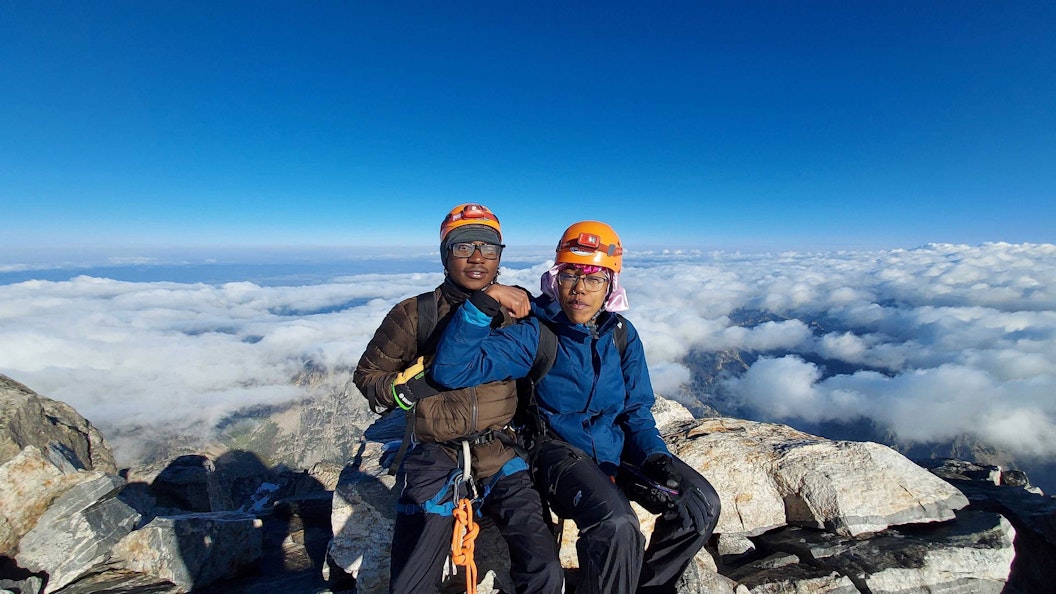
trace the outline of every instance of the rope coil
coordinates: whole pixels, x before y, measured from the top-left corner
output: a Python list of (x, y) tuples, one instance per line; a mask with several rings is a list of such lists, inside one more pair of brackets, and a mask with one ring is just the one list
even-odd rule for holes
[[(480, 531), (479, 526), (474, 520), (473, 501), (478, 495), (475, 481), (471, 473), (471, 455), (469, 441), (462, 440), (462, 454), (460, 458), (463, 467), (461, 478), (468, 488), (470, 497), (458, 500), (452, 512), (454, 520), (451, 554), (452, 563), (457, 566), (464, 566), (466, 570), (466, 594), (477, 594), (477, 569), (474, 558), (475, 540)], [(454, 498), (458, 497), (459, 488), (456, 483), (454, 490)]]
[(473, 516), (472, 500), (463, 497), (453, 511), (453, 515), (455, 520), (452, 539), (452, 562), (457, 566), (464, 566), (466, 570), (466, 594), (476, 594), (477, 576), (477, 569), (474, 558), (475, 539), (479, 533), (480, 529)]

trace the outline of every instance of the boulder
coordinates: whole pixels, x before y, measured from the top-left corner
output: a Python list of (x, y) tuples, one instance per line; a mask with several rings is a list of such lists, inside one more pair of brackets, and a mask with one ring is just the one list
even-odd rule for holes
[(35, 576), (31, 576), (21, 579), (0, 578), (0, 594), (36, 594), (43, 591), (44, 585), (44, 581), (41, 577)]
[(824, 441), (819, 443), (802, 445), (782, 451), (777, 463), (775, 475), (786, 502), (789, 524), (824, 528), (841, 535), (854, 536), (883, 530), (890, 526), (918, 523), (938, 522), (954, 519), (954, 511), (968, 505), (967, 498), (950, 484), (938, 479), (891, 448), (872, 442)]
[(685, 406), (673, 400), (667, 399), (660, 395), (655, 395), (654, 405), (651, 409), (655, 421), (658, 428), (663, 432), (667, 427), (681, 423), (692, 421), (694, 418), (692, 412), (688, 410)]
[(108, 563), (97, 567), (96, 571), (62, 588), (57, 594), (180, 594), (182, 590), (166, 580), (150, 575), (130, 571), (112, 563)]
[(159, 507), (182, 510), (186, 512), (206, 512), (230, 510), (231, 502), (229, 497), (225, 497), (221, 490), (213, 461), (202, 455), (182, 455), (171, 461), (152, 481), (147, 492), (154, 497)]
[(696, 594), (705, 592), (711, 594), (746, 594), (745, 589), (729, 578), (718, 573), (712, 558), (707, 552), (701, 551), (691, 562), (675, 584), (675, 594)]
[(262, 554), (262, 521), (252, 516), (237, 512), (216, 512), (157, 517), (140, 530), (132, 532), (113, 548), (113, 557), (131, 571), (158, 576), (174, 584), (184, 592), (222, 580), (233, 578), (256, 569), (256, 564)]
[[(332, 499), (331, 525), (333, 536), (327, 555), (332, 570), (338, 569), (356, 580), (357, 592), (361, 594), (383, 593), (388, 591), (389, 563), (396, 499), (394, 491), (395, 480), (377, 463), (382, 449), (376, 444), (368, 444), (367, 453), (363, 457), (363, 467), (348, 467), (339, 480)], [(323, 576), (331, 580), (330, 575)]]
[[(755, 539), (760, 549), (784, 553), (790, 565), (801, 562), (824, 573), (832, 572), (848, 578), (860, 591), (875, 594), (889, 594), (915, 592), (982, 593), (999, 593), (1004, 589), (1015, 554), (1013, 544), (1015, 532), (1010, 523), (998, 514), (966, 511), (957, 514), (957, 521), (923, 526), (892, 528), (867, 539), (857, 539), (826, 532), (796, 527), (790, 527)], [(773, 568), (754, 573), (741, 568), (730, 573), (732, 577), (753, 588), (762, 583), (787, 580), (794, 573), (787, 568), (777, 571)]]
[[(708, 479), (719, 494), (722, 507), (716, 533), (756, 535), (787, 524), (783, 494), (772, 474), (775, 457), (774, 447), (768, 445), (757, 423), (724, 418), (693, 421), (672, 426), (663, 434), (670, 450)], [(774, 426), (775, 440), (805, 439), (808, 434), (802, 434), (787, 427)]]
[(0, 555), (13, 557), (20, 541), (38, 522), (57, 498), (80, 483), (89, 482), (105, 476), (102, 472), (77, 470), (69, 460), (64, 457), (64, 452), (53, 449), (43, 451), (35, 446), (28, 446), (19, 453), (0, 466), (0, 517)]
[(774, 554), (742, 568), (730, 575), (751, 594), (795, 594), (808, 592), (812, 594), (857, 594), (861, 592), (848, 577), (826, 568), (800, 563), (794, 555)]
[(918, 461), (938, 476), (954, 485), (966, 495), (970, 502), (969, 509), (997, 513), (1008, 519), (1016, 531), (1015, 546), (1015, 557), (1007, 584), (1007, 592), (1041, 592), (1049, 590), (1056, 581), (1056, 567), (1051, 561), (1056, 555), (1056, 498), (1042, 496), (1018, 473), (1013, 473), (1012, 481), (1005, 476), (1011, 473), (998, 467), (948, 459), (931, 459)]
[(260, 515), (263, 522), (263, 555), (261, 564), (262, 574), (305, 571), (314, 571), (317, 577), (324, 566), (326, 553), (332, 536), (330, 525), (333, 492), (320, 491), (289, 497), (275, 502), (270, 512)]
[(787, 524), (824, 528), (839, 534), (853, 536), (882, 530), (893, 525), (944, 521), (953, 518), (954, 511), (967, 505), (968, 501), (959, 491), (888, 447), (869, 442), (831, 441), (780, 425), (717, 417), (680, 425), (677, 430), (665, 435), (672, 451), (708, 478), (719, 492), (723, 508), (716, 532), (756, 535)]
[(117, 469), (111, 449), (97, 429), (67, 404), (41, 396), (5, 375), (0, 374), (0, 464), (7, 462), (28, 446), (35, 446), (41, 450), (58, 449), (79, 469), (92, 470), (116, 474)]
[(34, 571), (45, 571), (49, 577), (45, 592), (53, 592), (90, 572), (93, 567), (109, 558), (111, 547), (131, 531), (140, 515), (115, 497), (126, 482), (118, 476), (93, 473), (87, 477), (55, 499), (33, 528), (20, 541), (16, 560), (21, 567)]

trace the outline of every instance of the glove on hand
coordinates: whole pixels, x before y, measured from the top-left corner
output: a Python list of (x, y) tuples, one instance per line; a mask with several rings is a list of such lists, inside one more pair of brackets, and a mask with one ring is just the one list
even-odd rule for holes
[[(644, 475), (658, 484), (669, 489), (677, 491), (681, 488), (682, 476), (678, 470), (676, 469), (670, 456), (666, 454), (651, 454), (642, 465), (641, 469)], [(678, 498), (676, 493), (673, 498)]]
[(444, 389), (427, 378), (425, 357), (418, 357), (409, 367), (397, 374), (392, 385), (392, 395), (396, 405), (405, 410), (410, 410), (418, 400), (438, 393)]
[(678, 520), (682, 529), (687, 531), (695, 527), (698, 531), (705, 529), (706, 525), (707, 504), (702, 493), (691, 485), (683, 485), (683, 477), (675, 466), (671, 456), (663, 454), (654, 454), (648, 458), (641, 468), (646, 476), (660, 485), (672, 489), (674, 493), (669, 494), (669, 503), (668, 508), (662, 515), (669, 520)]
[(665, 512), (662, 516), (669, 520), (678, 520), (683, 530), (695, 529), (699, 533), (703, 534), (708, 527), (708, 517), (712, 510), (704, 496), (697, 488), (691, 487), (682, 491), (674, 508)]
[(679, 496), (678, 487), (682, 478), (674, 468), (668, 455), (664, 454), (653, 454), (638, 468), (627, 465), (621, 466), (617, 481), (630, 499), (637, 502), (650, 512), (657, 514), (666, 514), (676, 509)]

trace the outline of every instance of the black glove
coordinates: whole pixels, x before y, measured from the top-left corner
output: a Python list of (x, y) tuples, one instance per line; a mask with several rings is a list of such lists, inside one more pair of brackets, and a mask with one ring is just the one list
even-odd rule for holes
[(671, 521), (678, 520), (683, 530), (694, 528), (702, 533), (707, 527), (707, 521), (709, 513), (709, 506), (703, 494), (691, 484), (683, 484), (683, 477), (676, 467), (672, 458), (665, 454), (652, 454), (642, 466), (643, 474), (661, 486), (670, 489), (668, 509), (663, 512), (663, 517)]
[(673, 521), (678, 520), (683, 531), (693, 529), (702, 535), (712, 528), (709, 518), (714, 516), (714, 512), (701, 491), (693, 486), (688, 488), (681, 490), (674, 507), (663, 513), (665, 519)]
[(501, 316), (502, 308), (498, 301), (486, 293), (482, 290), (476, 291), (470, 295), (469, 300), (478, 310), (494, 319)]
[(444, 389), (430, 380), (426, 372), (426, 365), (424, 357), (419, 357), (406, 369), (398, 374), (392, 385), (392, 395), (395, 402), (399, 407), (405, 410), (410, 410), (418, 400), (438, 393)]
[(670, 487), (671, 481), (677, 486), (681, 479), (671, 464), (670, 457), (664, 454), (653, 454), (639, 467), (625, 463), (621, 465), (616, 477), (616, 482), (631, 500), (638, 503), (651, 513), (662, 514), (675, 510), (679, 495), (677, 488)]
[[(481, 289), (471, 294), (469, 300), (478, 310), (492, 318), (493, 327), (497, 327), (502, 321), (503, 306), (494, 298)], [(523, 290), (530, 302), (533, 298), (532, 293), (525, 288), (518, 285), (511, 285), (512, 287)]]
[(642, 473), (648, 478), (654, 481), (660, 486), (675, 491), (680, 489), (682, 481), (682, 476), (678, 470), (674, 466), (672, 458), (666, 454), (651, 454), (641, 466)]

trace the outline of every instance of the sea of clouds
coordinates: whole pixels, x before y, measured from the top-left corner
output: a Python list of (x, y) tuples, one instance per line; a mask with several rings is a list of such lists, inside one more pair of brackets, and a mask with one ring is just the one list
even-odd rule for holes
[[(627, 288), (632, 308), (626, 315), (642, 333), (656, 392), (673, 395), (684, 391), (695, 371), (686, 364), (689, 353), (734, 350), (757, 353), (749, 369), (718, 384), (715, 389), (757, 418), (787, 423), (871, 419), (908, 441), (940, 441), (967, 434), (1019, 455), (1056, 455), (1056, 245), (995, 243), (978, 246), (935, 244), (911, 250), (767, 254), (679, 252), (630, 253), (620, 282)], [(287, 274), (286, 281), (191, 282), (119, 280), (84, 270), (62, 281), (54, 269), (32, 281), (33, 269), (8, 265), (22, 276), (0, 286), (0, 371), (44, 395), (67, 402), (103, 430), (169, 430), (206, 435), (224, 416), (249, 405), (284, 403), (301, 395), (290, 380), (309, 360), (333, 369), (353, 367), (386, 312), (401, 299), (432, 288), (442, 280), (434, 253), (416, 266), (360, 265), (355, 274), (329, 275), (316, 262), (310, 279)], [(538, 291), (538, 277), (549, 264), (540, 256), (504, 264), (502, 280)], [(845, 363), (852, 372), (835, 373), (817, 360)], [(744, 311), (766, 320), (743, 327)], [(705, 403), (715, 395), (697, 394)]]

